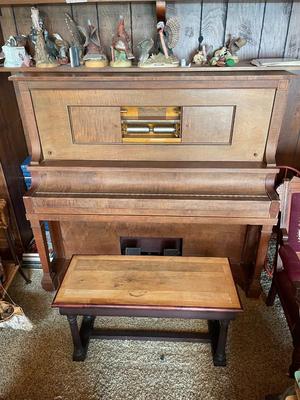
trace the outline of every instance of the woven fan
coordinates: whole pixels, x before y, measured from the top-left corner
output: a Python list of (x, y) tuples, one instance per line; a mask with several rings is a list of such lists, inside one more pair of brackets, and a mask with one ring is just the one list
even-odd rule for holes
[(167, 45), (169, 49), (174, 49), (179, 40), (180, 30), (180, 26), (179, 19), (176, 17), (172, 17), (167, 20), (165, 27), (165, 31), (167, 35)]

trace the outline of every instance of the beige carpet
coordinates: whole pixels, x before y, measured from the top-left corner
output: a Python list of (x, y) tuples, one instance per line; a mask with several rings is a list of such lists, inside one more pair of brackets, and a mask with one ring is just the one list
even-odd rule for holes
[[(16, 301), (21, 304), (34, 325), (34, 329), (28, 333), (10, 330), (0, 330), (0, 400), (97, 400), (147, 400), (253, 400), (264, 399), (264, 394), (282, 391), (293, 383), (286, 375), (292, 350), (290, 336), (279, 303), (272, 308), (267, 308), (262, 299), (258, 301), (246, 299), (241, 291), (241, 297), (245, 311), (231, 324), (228, 342), (228, 366), (224, 368), (213, 367), (209, 344), (124, 341), (91, 341), (87, 361), (80, 363), (71, 361), (72, 346), (67, 320), (50, 307), (53, 294), (44, 292), (40, 286), (41, 271), (35, 269), (32, 273), (33, 284), (28, 285), (18, 276), (10, 292)], [(204, 323), (198, 321), (134, 319), (136, 320), (120, 319), (114, 320), (107, 318), (102, 323), (108, 325), (134, 324), (135, 326), (162, 327), (201, 329)]]

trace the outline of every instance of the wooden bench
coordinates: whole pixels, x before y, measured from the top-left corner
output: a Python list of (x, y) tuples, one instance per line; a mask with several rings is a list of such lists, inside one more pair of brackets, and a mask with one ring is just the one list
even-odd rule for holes
[[(229, 322), (242, 310), (240, 302), (232, 276), (229, 263), (226, 258), (134, 256), (73, 256), (64, 278), (52, 305), (59, 308), (60, 313), (67, 316), (70, 326), (74, 346), (73, 361), (83, 361), (86, 356), (90, 338), (117, 339), (177, 340), (211, 342), (214, 365), (221, 366), (226, 365), (225, 347)], [(96, 316), (160, 317), (165, 318), (192, 318), (208, 320), (208, 332), (178, 332), (94, 329), (94, 321)], [(79, 315), (84, 316), (79, 330), (77, 319)]]

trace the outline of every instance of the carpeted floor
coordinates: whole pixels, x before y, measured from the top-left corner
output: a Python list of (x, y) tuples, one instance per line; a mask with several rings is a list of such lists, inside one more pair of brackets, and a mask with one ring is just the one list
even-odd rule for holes
[[(272, 308), (267, 308), (262, 300), (249, 300), (240, 292), (245, 312), (231, 324), (228, 341), (228, 366), (224, 368), (217, 368), (212, 365), (210, 347), (206, 344), (124, 341), (91, 341), (87, 360), (83, 363), (71, 362), (72, 345), (67, 320), (49, 306), (53, 296), (40, 288), (41, 270), (32, 270), (32, 285), (25, 285), (18, 275), (10, 292), (16, 302), (21, 304), (34, 325), (34, 329), (28, 333), (6, 329), (0, 330), (0, 400), (128, 400), (257, 400), (264, 399), (264, 394), (280, 392), (293, 383), (286, 375), (292, 349), (290, 335), (279, 302)], [(205, 329), (203, 322), (175, 320), (120, 319), (114, 320), (107, 318), (102, 323), (111, 326), (129, 324), (141, 327), (170, 327), (178, 329)]]

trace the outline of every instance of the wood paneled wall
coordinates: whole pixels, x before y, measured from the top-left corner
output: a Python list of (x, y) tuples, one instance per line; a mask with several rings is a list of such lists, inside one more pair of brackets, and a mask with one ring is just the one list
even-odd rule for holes
[[(221, 46), (227, 38), (229, 34), (246, 36), (249, 44), (241, 50), (240, 55), (242, 59), (249, 59), (259, 57), (300, 57), (300, 1), (250, 1), (219, 0), (215, 2), (208, 0), (199, 1), (168, 2), (167, 9), (168, 16), (179, 16), (181, 23), (181, 38), (175, 50), (176, 55), (181, 58), (190, 58), (197, 48), (199, 35), (203, 35), (205, 44), (211, 45), (211, 51)], [(115, 30), (119, 15), (124, 15), (127, 29), (131, 34), (133, 46), (135, 51), (139, 41), (143, 39), (154, 35), (156, 18), (154, 3), (129, 3), (99, 3), (64, 5), (42, 5), (38, 8), (47, 15), (47, 25), (49, 32), (60, 32), (65, 39), (69, 41), (70, 37), (64, 21), (64, 13), (69, 12), (79, 24), (86, 25), (88, 19), (98, 26), (104, 46), (108, 52), (112, 36)], [(2, 7), (1, 22), (5, 39), (11, 34), (28, 34), (31, 26), (29, 6)]]

